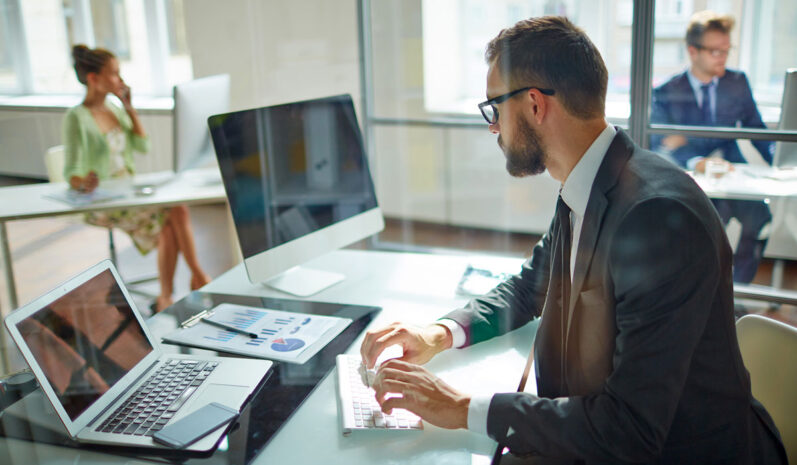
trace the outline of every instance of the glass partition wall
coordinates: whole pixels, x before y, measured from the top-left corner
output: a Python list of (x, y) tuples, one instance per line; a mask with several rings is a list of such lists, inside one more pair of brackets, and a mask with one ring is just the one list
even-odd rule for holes
[(484, 60), (485, 45), (499, 30), (527, 17), (548, 14), (565, 14), (587, 31), (605, 56), (610, 73), (608, 109), (610, 121), (626, 128), (630, 112), (631, 1), (570, 1), (384, 0), (373, 0), (360, 3), (364, 124), (381, 206), (387, 221), (386, 231), (379, 236), (379, 245), (407, 249), (443, 248), (522, 256), (529, 253), (539, 236), (548, 230), (559, 186), (548, 174), (522, 179), (511, 178), (505, 169), (504, 157), (476, 106), (484, 100), (487, 66)]
[[(527, 254), (551, 221), (559, 184), (546, 174), (515, 180), (505, 171), (503, 155), (479, 114), (476, 104), (484, 99), (487, 66), (484, 61), (485, 45), (499, 30), (529, 16), (563, 13), (586, 31), (601, 52), (609, 70), (607, 117), (611, 123), (626, 129), (636, 142), (648, 148), (652, 137), (681, 136), (740, 141), (741, 153), (754, 163), (763, 161), (751, 141), (772, 141), (776, 144), (797, 141), (797, 127), (780, 127), (786, 69), (797, 66), (797, 53), (791, 45), (797, 38), (797, 5), (787, 0), (684, 0), (658, 1), (607, 0), (593, 1), (566, 0), (363, 0), (359, 3), (363, 122), (378, 194), (388, 224), (378, 238), (378, 246), (408, 250), (453, 249), (519, 256)], [(651, 123), (652, 90), (691, 66), (685, 35), (692, 13), (708, 9), (733, 15), (737, 20), (730, 34), (730, 49), (712, 52), (727, 56), (727, 67), (745, 72), (765, 127), (747, 127), (741, 122), (721, 127), (671, 122)]]

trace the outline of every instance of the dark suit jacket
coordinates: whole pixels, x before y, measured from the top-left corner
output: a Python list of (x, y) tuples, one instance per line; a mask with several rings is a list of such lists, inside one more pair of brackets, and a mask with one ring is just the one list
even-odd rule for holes
[[(523, 393), (495, 394), (488, 410), (488, 434), (515, 452), (583, 460), (587, 463), (664, 463), (671, 464), (751, 463), (777, 463), (785, 455), (770, 417), (751, 395), (750, 382), (739, 351), (734, 324), (730, 248), (715, 209), (691, 178), (671, 163), (634, 145), (625, 133), (618, 131), (597, 173), (584, 218), (571, 291), (565, 346), (565, 387), (547, 383), (545, 364), (558, 361), (536, 359), (539, 397)], [(550, 273), (555, 222), (519, 272), (486, 295), (447, 315), (465, 328), (468, 343), (475, 343), (513, 329), (542, 314), (542, 323), (559, 301), (560, 278)]]
[[(743, 72), (728, 69), (723, 77), (719, 78), (716, 93), (716, 103), (715, 126), (765, 128), (759, 112), (753, 99), (752, 92), (746, 76)], [(683, 72), (653, 90), (652, 102), (651, 123), (686, 125), (705, 125), (702, 119), (702, 113), (688, 79), (687, 72)], [(672, 152), (671, 157), (684, 168), (688, 159), (699, 156), (704, 158), (719, 147), (727, 161), (734, 163), (746, 163), (735, 139), (688, 138), (688, 143)], [(769, 141), (755, 140), (753, 144), (768, 163), (772, 164), (773, 144)], [(651, 138), (651, 149), (659, 152), (663, 136), (654, 134)]]

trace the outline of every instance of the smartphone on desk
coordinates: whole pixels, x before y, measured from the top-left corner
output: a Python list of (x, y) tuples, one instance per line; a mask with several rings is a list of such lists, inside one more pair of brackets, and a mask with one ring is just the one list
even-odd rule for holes
[(218, 403), (212, 402), (189, 414), (173, 423), (168, 425), (153, 435), (153, 441), (178, 449), (184, 448), (229, 422), (239, 414), (236, 410)]

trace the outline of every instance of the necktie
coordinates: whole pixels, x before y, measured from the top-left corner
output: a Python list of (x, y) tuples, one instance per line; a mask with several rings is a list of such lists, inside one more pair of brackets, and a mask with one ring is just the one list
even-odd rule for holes
[(537, 371), (537, 394), (544, 397), (554, 397), (562, 395), (566, 392), (565, 384), (565, 363), (564, 354), (571, 281), (570, 274), (570, 252), (571, 246), (570, 209), (560, 196), (557, 203), (555, 233), (552, 255), (549, 293), (534, 345), (527, 361), (527, 369), (521, 381), (521, 386), (519, 390), (523, 390), (531, 361), (536, 351)]
[(560, 226), (560, 240), (562, 251), (562, 262), (561, 266), (562, 280), (562, 305), (566, 315), (569, 308), (569, 301), (571, 280), (570, 267), (570, 257), (572, 244), (570, 216), (571, 211), (560, 195), (557, 204), (558, 219)]
[(707, 84), (701, 84), (702, 103), (701, 107), (702, 119), (702, 123), (705, 125), (710, 126), (714, 124), (714, 120), (711, 109), (709, 90), (711, 87), (711, 83)]
[[(551, 263), (552, 269), (550, 278), (558, 280), (561, 294), (561, 306), (555, 306), (547, 307), (526, 363), (518, 388), (518, 392), (524, 391), (532, 363), (535, 358), (535, 350), (538, 354), (538, 363), (545, 365), (542, 379), (538, 381), (538, 395), (551, 397), (564, 395), (566, 391), (564, 376), (565, 372), (564, 350), (571, 283), (570, 269), (571, 233), (570, 214), (571, 210), (559, 195), (556, 208), (556, 219), (557, 223), (554, 255)], [(503, 444), (499, 443), (492, 458), (491, 465), (498, 465), (504, 448)]]
[(571, 283), (570, 266), (570, 257), (572, 240), (571, 238), (570, 209), (563, 200), (560, 193), (557, 204), (558, 220), (560, 226), (559, 237), (559, 242), (561, 262), (559, 267), (560, 271), (561, 293), (561, 307), (560, 320), (559, 324), (561, 345), (560, 350), (560, 372), (559, 370), (561, 394), (565, 392), (565, 345), (567, 326), (567, 322), (569, 311), (569, 304)]

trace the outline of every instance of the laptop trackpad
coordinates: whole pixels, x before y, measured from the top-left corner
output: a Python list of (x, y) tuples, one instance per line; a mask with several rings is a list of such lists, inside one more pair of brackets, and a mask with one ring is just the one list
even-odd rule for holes
[(224, 405), (239, 411), (252, 388), (245, 386), (218, 384), (211, 384), (206, 387), (192, 403), (192, 410), (206, 404), (212, 402), (216, 402)]

